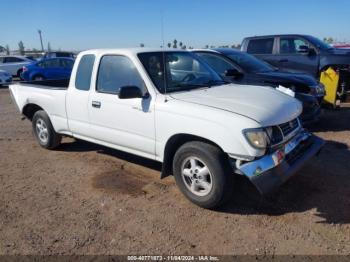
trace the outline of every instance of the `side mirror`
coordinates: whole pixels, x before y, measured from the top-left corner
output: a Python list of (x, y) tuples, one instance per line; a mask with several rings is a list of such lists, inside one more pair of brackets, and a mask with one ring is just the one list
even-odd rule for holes
[(227, 69), (225, 72), (225, 76), (228, 77), (235, 77), (233, 78), (239, 77), (243, 75), (244, 74), (236, 69)]
[(147, 93), (144, 95), (139, 87), (135, 86), (124, 86), (120, 88), (119, 93), (118, 95), (119, 99), (124, 99), (141, 98), (146, 98), (150, 95)]
[(302, 45), (301, 45), (297, 51), (297, 52), (301, 54), (305, 54), (308, 55), (310, 52), (310, 50), (308, 46)]

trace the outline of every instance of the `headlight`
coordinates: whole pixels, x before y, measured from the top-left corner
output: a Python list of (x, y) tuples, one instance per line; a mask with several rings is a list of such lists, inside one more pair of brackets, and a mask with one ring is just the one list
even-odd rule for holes
[(311, 89), (311, 94), (314, 95), (324, 95), (325, 93), (325, 89), (323, 84), (321, 83), (320, 83), (316, 86), (312, 86)]
[(265, 149), (267, 146), (267, 137), (266, 132), (262, 129), (248, 129), (243, 131), (244, 135), (251, 146), (258, 149)]

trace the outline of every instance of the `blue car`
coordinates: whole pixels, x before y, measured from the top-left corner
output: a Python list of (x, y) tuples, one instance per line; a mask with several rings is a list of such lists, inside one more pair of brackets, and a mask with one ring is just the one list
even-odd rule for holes
[(35, 62), (23, 67), (23, 70), (21, 74), (21, 78), (26, 81), (33, 81), (53, 79), (69, 79), (71, 74), (72, 68), (74, 63), (74, 59), (70, 58), (46, 58), (48, 59), (43, 59), (39, 61)]

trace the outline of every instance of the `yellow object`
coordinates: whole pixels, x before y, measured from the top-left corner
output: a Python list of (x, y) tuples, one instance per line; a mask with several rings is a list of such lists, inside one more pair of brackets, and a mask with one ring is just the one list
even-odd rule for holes
[(324, 101), (328, 103), (333, 105), (334, 107), (337, 106), (337, 91), (339, 79), (339, 73), (332, 68), (330, 66), (327, 70), (322, 72), (320, 78), (320, 82), (325, 86), (326, 94), (324, 98)]

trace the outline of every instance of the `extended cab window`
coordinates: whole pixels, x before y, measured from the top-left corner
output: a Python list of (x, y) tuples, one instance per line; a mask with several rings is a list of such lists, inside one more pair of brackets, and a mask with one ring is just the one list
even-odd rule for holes
[(267, 38), (265, 39), (253, 39), (249, 41), (247, 49), (247, 52), (253, 54), (272, 54), (274, 41), (274, 38)]
[(309, 47), (309, 44), (305, 41), (299, 38), (287, 37), (281, 37), (280, 40), (280, 54), (298, 54), (300, 47), (301, 46), (305, 46)]
[(124, 56), (114, 55), (107, 55), (102, 57), (99, 68), (97, 82), (97, 91), (105, 93), (117, 94), (120, 88), (124, 86), (136, 86), (140, 88), (140, 89), (144, 89), (144, 83), (132, 61), (128, 58)]
[(95, 59), (95, 55), (83, 55), (81, 59), (77, 70), (75, 84), (76, 89), (87, 91), (90, 89), (91, 79), (93, 67)]

